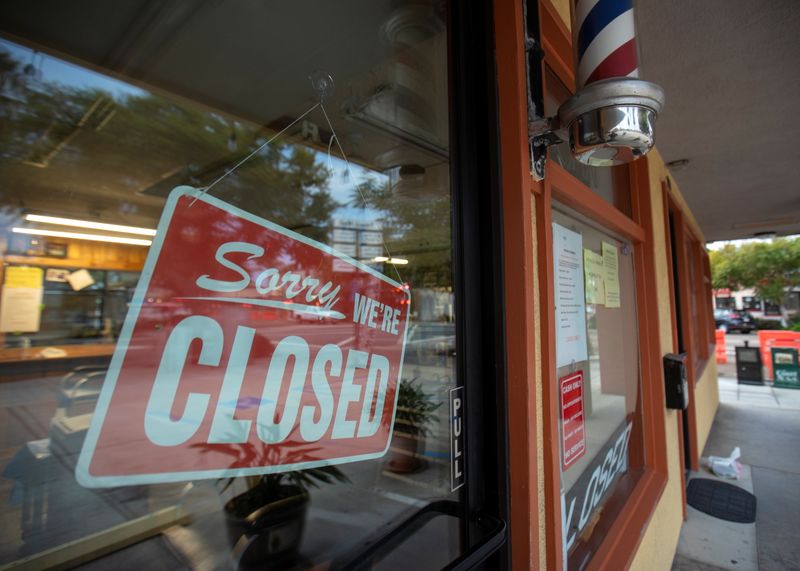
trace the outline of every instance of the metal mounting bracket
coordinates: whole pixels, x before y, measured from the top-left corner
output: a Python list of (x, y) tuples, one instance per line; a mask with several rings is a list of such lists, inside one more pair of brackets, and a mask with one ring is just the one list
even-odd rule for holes
[(564, 139), (556, 132), (558, 128), (558, 118), (543, 119), (543, 118), (530, 121), (528, 126), (529, 146), (531, 166), (531, 176), (537, 182), (543, 180), (545, 173), (545, 169), (547, 154), (547, 147), (565, 142)]
[[(535, 87), (529, 79), (527, 83), (528, 131), (531, 176), (535, 181), (540, 181), (544, 178), (547, 149), (550, 145), (558, 144), (566, 140), (566, 134), (556, 134), (560, 124), (558, 117), (548, 118), (543, 117), (542, 109), (538, 109), (535, 101), (539, 101), (539, 107), (543, 107), (541, 91), (541, 82), (535, 82)], [(531, 70), (541, 70), (541, 62), (544, 57), (544, 50), (534, 37), (526, 34), (525, 44), (527, 77), (531, 79)]]

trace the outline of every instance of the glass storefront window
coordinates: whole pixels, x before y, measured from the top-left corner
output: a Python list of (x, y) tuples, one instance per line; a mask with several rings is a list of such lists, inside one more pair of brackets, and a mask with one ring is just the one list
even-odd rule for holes
[(742, 309), (748, 311), (761, 311), (761, 300), (755, 297), (751, 296), (744, 296), (742, 299)]
[(764, 314), (771, 316), (781, 316), (781, 309), (780, 305), (768, 301), (764, 301)]
[(736, 310), (736, 302), (734, 297), (715, 297), (715, 301), (716, 309), (723, 310)]
[(564, 505), (564, 539), (569, 557), (569, 568), (581, 568), (596, 548), (621, 507), (624, 497), (641, 474), (644, 449), (641, 437), (641, 407), (638, 330), (633, 252), (631, 243), (603, 228), (586, 217), (562, 205), (555, 205), (553, 211), (554, 275), (555, 279), (557, 343), (556, 355), (562, 463), (561, 482)]
[[(465, 509), (451, 476), (451, 390), (458, 388), (452, 255), (447, 30), (444, 5), (436, 2), (334, 4), (313, 1), (279, 5), (224, 2), (197, 4), (84, 2), (80, 11), (61, 6), (34, 1), (6, 6), (0, 44), (0, 217), (4, 324), (0, 339), (0, 420), (2, 424), (0, 565), (55, 549), (66, 560), (92, 545), (82, 560), (102, 567), (322, 569), (378, 564), (388, 568), (440, 568), (467, 550)], [(300, 446), (298, 467), (263, 474), (280, 439), (260, 430), (263, 424), (282, 425), (286, 411), (262, 418), (266, 366), (286, 338), (306, 340), (310, 353), (399, 351), (403, 362), (367, 375), (367, 365), (351, 367), (351, 406), (340, 407), (343, 423), (375, 419), (380, 408), (354, 404), (372, 388), (390, 403), (378, 429), (391, 435), (386, 453), (363, 461), (325, 462), (323, 452), (292, 434), (282, 437)], [(364, 311), (365, 328), (329, 308), (301, 308), (273, 292), (252, 303), (219, 298), (190, 302), (172, 284), (208, 279), (225, 285), (252, 280), (246, 292), (259, 291), (254, 250), (240, 243), (264, 239), (275, 226), (287, 247), (262, 252), (287, 287), (337, 282), (344, 305), (369, 294), (369, 279), (397, 285), (393, 299), (407, 316), (405, 334), (386, 342), (388, 302)], [(181, 476), (181, 457), (164, 440), (158, 459), (173, 476), (92, 488), (75, 476), (89, 432), (109, 465), (129, 466), (132, 474), (152, 473), (153, 455), (137, 456), (143, 409), (163, 411), (161, 423), (181, 424), (201, 394), (230, 411), (229, 426), (257, 423), (260, 441), (210, 440), (210, 412), (187, 441), (194, 477)], [(215, 330), (208, 320), (186, 341), (167, 342), (180, 323), (212, 313), (243, 327), (225, 331), (219, 356), (204, 355)], [(288, 403), (303, 354), (291, 353), (276, 381), (276, 402)], [(208, 202), (188, 203), (199, 194), (170, 194), (180, 185), (202, 190), (229, 210), (212, 224), (203, 222)], [(163, 370), (184, 367), (171, 407), (153, 387)], [(104, 441), (96, 417), (120, 409), (129, 428)], [(331, 359), (322, 366), (336, 398), (349, 364)], [(250, 332), (256, 357), (231, 365), (233, 345)], [(324, 389), (318, 401), (304, 400), (313, 427), (325, 416)], [(226, 475), (203, 476), (203, 463), (233, 457)], [(241, 391), (229, 403), (221, 397), (222, 385), (238, 375)], [(198, 275), (210, 252), (216, 251), (216, 274)], [(134, 364), (164, 352), (158, 370)], [(322, 258), (300, 257), (300, 243)], [(176, 200), (176, 214), (167, 222), (169, 200)], [(248, 219), (263, 225), (261, 234), (247, 228)], [(330, 75), (336, 86), (319, 85)], [(184, 354), (169, 351), (184, 342)]]

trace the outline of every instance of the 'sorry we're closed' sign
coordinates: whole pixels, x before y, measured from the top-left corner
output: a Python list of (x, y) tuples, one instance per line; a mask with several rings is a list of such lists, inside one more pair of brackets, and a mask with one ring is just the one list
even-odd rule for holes
[(76, 477), (84, 486), (101, 487), (271, 473), (381, 457), (387, 450), (391, 436), (408, 322), (410, 295), (408, 288), (326, 246), (188, 187), (178, 187), (170, 195), (118, 341), (76, 469)]

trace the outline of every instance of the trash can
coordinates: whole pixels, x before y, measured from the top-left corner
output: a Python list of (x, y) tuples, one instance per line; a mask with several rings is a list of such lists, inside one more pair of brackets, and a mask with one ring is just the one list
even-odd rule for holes
[(798, 350), (794, 348), (776, 347), (772, 347), (771, 352), (773, 366), (774, 386), (782, 388), (800, 389), (800, 365), (798, 362)]
[(745, 341), (745, 347), (735, 347), (736, 359), (737, 380), (739, 384), (763, 384), (762, 361), (760, 351), (758, 347), (750, 347), (749, 342)]

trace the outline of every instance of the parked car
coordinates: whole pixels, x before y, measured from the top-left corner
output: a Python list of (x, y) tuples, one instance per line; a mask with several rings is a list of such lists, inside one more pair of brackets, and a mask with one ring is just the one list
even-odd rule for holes
[(752, 316), (745, 312), (741, 312), (729, 310), (715, 310), (714, 314), (715, 320), (716, 328), (728, 332), (737, 331), (746, 334), (756, 329), (756, 323)]

